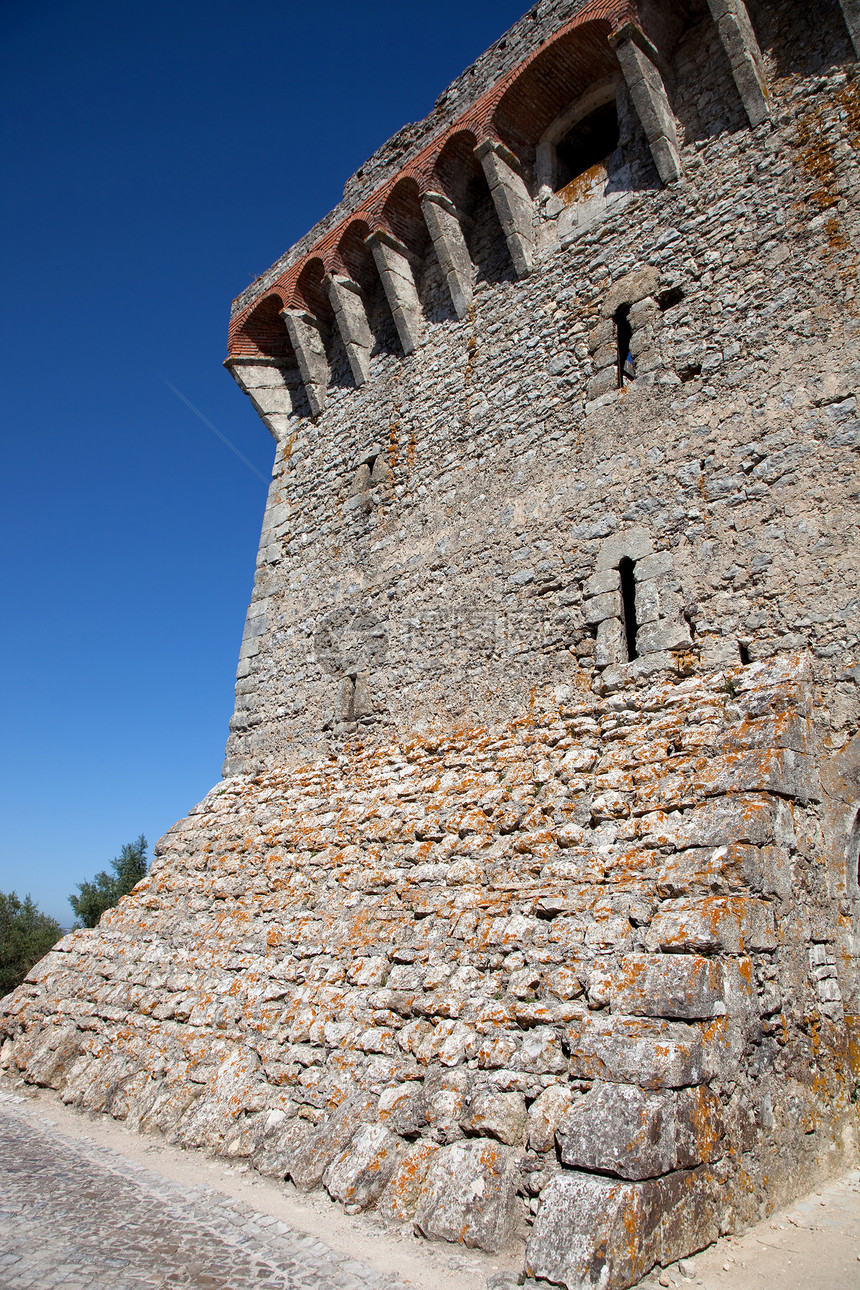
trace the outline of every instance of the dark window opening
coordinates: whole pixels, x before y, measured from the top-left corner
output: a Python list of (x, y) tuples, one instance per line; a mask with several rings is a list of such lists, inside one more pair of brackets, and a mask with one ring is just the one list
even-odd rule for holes
[(556, 185), (557, 190), (563, 188), (575, 178), (599, 163), (605, 161), (618, 146), (619, 138), (619, 126), (616, 105), (614, 100), (592, 112), (573, 127), (556, 145), (557, 168)]
[(739, 642), (739, 651), (740, 661), (743, 666), (750, 664), (750, 656), (748, 647), (744, 642)]
[(626, 381), (635, 380), (635, 367), (631, 351), (631, 346), (633, 331), (629, 318), (630, 304), (624, 304), (619, 307), (614, 316), (617, 341), (617, 385), (619, 389), (623, 387)]
[(684, 290), (680, 287), (675, 287), (666, 290), (656, 297), (659, 308), (664, 312), (678, 305), (684, 298)]
[(634, 562), (626, 557), (619, 564), (622, 606), (622, 624), (626, 640), (628, 661), (634, 661), (638, 656), (636, 645), (637, 625), (635, 603), (635, 593)]

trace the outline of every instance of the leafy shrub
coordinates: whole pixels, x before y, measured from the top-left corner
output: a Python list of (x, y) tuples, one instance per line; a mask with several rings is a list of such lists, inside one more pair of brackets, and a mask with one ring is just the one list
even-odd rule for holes
[(21, 901), (14, 892), (7, 894), (0, 891), (0, 997), (4, 996), (18, 986), (30, 970), (52, 947), (62, 937), (62, 929), (55, 920), (40, 912), (29, 894)]
[(103, 870), (96, 874), (93, 880), (78, 884), (78, 894), (69, 896), (69, 902), (81, 925), (88, 928), (96, 927), (103, 912), (117, 904), (121, 897), (131, 892), (135, 885), (146, 875), (148, 864), (146, 855), (147, 841), (141, 834), (136, 842), (123, 845), (120, 857), (111, 860), (112, 875)]

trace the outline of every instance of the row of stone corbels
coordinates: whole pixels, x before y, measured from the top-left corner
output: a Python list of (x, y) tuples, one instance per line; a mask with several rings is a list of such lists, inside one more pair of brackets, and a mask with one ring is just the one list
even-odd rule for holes
[[(609, 37), (661, 177), (667, 185), (682, 177), (679, 135), (666, 88), (667, 74), (661, 57), (640, 26), (629, 21)], [(532, 271), (535, 259), (535, 221), (528, 177), (517, 158), (498, 140), (486, 139), (474, 149), (485, 176), (516, 274), (522, 278)], [(444, 194), (428, 190), (421, 196), (421, 209), (458, 318), (468, 315), (473, 300), (473, 269), (464, 231), (469, 219)], [(769, 106), (761, 55), (743, 0), (708, 0), (749, 118), (755, 126), (768, 117)], [(387, 229), (377, 227), (367, 239), (405, 355), (415, 352), (419, 340), (421, 309), (413, 268), (413, 258), (407, 247)], [(373, 339), (360, 285), (331, 268), (325, 278), (325, 287), (356, 385), (368, 382)], [(282, 313), (313, 417), (325, 408), (329, 371), (323, 324), (304, 308), (287, 307)], [(240, 368), (233, 367), (234, 377), (246, 388)]]
[[(483, 168), (517, 276), (526, 276), (533, 267), (535, 246), (532, 203), (525, 177), (514, 155), (498, 141), (486, 140), (474, 150)], [(404, 354), (414, 353), (420, 339), (421, 308), (414, 270), (414, 259), (408, 248), (387, 229), (374, 229), (367, 239)], [(464, 231), (470, 221), (445, 195), (432, 191), (422, 194), (421, 209), (458, 318), (466, 318), (473, 300), (473, 269)], [(326, 274), (325, 287), (357, 386), (368, 382), (373, 338), (360, 285), (332, 270)], [(325, 406), (329, 371), (321, 322), (303, 309), (287, 308), (282, 313), (313, 415), (318, 415)]]

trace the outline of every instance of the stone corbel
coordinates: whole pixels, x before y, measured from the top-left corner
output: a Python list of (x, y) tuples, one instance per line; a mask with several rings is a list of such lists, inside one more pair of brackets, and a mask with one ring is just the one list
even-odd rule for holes
[(770, 118), (770, 104), (761, 51), (745, 5), (744, 0), (708, 0), (709, 7), (717, 27), (721, 41), (728, 57), (736, 85), (751, 125), (756, 126)]
[(288, 420), (293, 413), (293, 402), (290, 388), (284, 378), (285, 368), (293, 373), (295, 369), (272, 359), (246, 357), (240, 358), (229, 357), (224, 364), (239, 387), (249, 398), (255, 410), (277, 443), (286, 437)]
[(282, 313), (297, 360), (313, 417), (318, 416), (325, 407), (329, 372), (329, 367), (324, 342), (322, 325), (313, 315), (301, 310), (289, 309)]
[(373, 340), (360, 287), (350, 279), (330, 273), (326, 279), (327, 292), (345, 348), (356, 385), (361, 386), (370, 379), (370, 356)]
[(463, 216), (448, 198), (438, 193), (427, 193), (422, 199), (422, 211), (433, 242), (435, 251), (447, 282), (453, 306), (458, 318), (466, 317), (473, 300), (472, 264), (462, 227)]
[(519, 168), (517, 160), (507, 148), (493, 140), (486, 140), (475, 149), (475, 154), (482, 166), (505, 237), (517, 276), (524, 277), (530, 274), (534, 265), (535, 247), (534, 214), (533, 202)]
[(382, 230), (376, 230), (366, 240), (372, 252), (395, 323), (404, 353), (411, 354), (417, 349), (420, 333), (421, 307), (407, 248), (392, 235)]
[(650, 41), (635, 23), (627, 23), (608, 37), (617, 57), (632, 101), (647, 138), (660, 178), (667, 184), (678, 180), (682, 174), (680, 148), (675, 120), (669, 101), (664, 80), (659, 68), (660, 58)]
[(839, 0), (846, 26), (848, 30), (855, 53), (860, 59), (860, 0)]

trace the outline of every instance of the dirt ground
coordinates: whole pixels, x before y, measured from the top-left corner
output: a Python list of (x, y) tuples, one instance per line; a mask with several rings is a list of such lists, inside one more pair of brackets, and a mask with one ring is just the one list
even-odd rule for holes
[[(1, 1078), (0, 1093), (16, 1098), (16, 1109), (44, 1124), (47, 1119), (65, 1136), (96, 1143), (171, 1180), (193, 1186), (204, 1184), (327, 1244), (331, 1249), (357, 1258), (374, 1269), (400, 1278), (421, 1290), (485, 1290), (488, 1278), (507, 1273), (515, 1285), (522, 1265), (522, 1250), (516, 1248), (496, 1257), (428, 1242), (413, 1235), (410, 1224), (397, 1231), (375, 1222), (372, 1216), (351, 1217), (323, 1193), (301, 1194), (289, 1183), (274, 1184), (241, 1165), (235, 1166), (175, 1147), (160, 1139), (133, 1134), (119, 1121), (85, 1114), (65, 1106), (57, 1094)], [(670, 1286), (702, 1287), (717, 1290), (860, 1290), (860, 1169), (841, 1176), (740, 1236), (721, 1239), (716, 1245), (665, 1270), (656, 1269), (641, 1282), (641, 1290)]]

